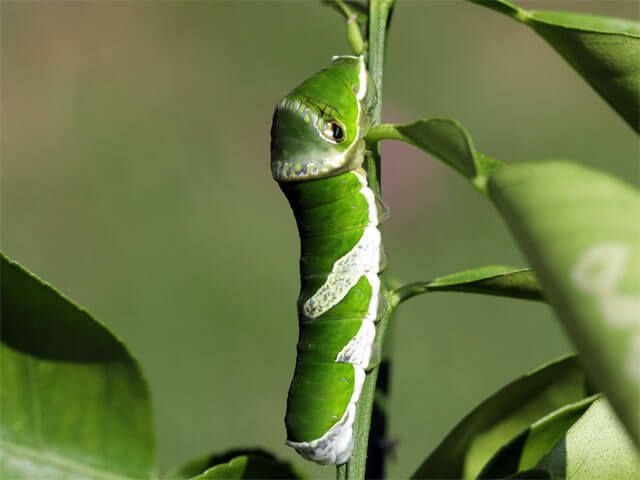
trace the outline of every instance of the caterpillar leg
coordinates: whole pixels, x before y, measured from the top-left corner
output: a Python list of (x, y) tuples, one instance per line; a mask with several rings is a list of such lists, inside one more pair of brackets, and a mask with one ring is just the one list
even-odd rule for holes
[(380, 365), (382, 357), (381, 349), (378, 345), (374, 343), (371, 347), (371, 354), (368, 365), (365, 369), (365, 372), (368, 373), (373, 369)]

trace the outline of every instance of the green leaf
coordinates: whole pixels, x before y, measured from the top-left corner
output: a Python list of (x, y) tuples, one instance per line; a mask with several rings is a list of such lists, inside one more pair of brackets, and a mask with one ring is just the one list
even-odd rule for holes
[(602, 394), (596, 394), (579, 401), (566, 405), (535, 422), (519, 435), (502, 447), (485, 466), (478, 476), (479, 479), (504, 478), (524, 470), (532, 469), (554, 446), (564, 436), (567, 431)]
[(511, 0), (468, 0), (468, 1), (482, 5), (504, 14), (515, 16), (521, 9), (514, 4)]
[(500, 169), (489, 180), (489, 192), (528, 260), (535, 270), (547, 301), (551, 304), (578, 350), (593, 381), (604, 391), (636, 442), (640, 443), (640, 290), (640, 193), (632, 187), (607, 175), (578, 165), (557, 161), (548, 163), (521, 164)]
[(227, 462), (233, 457), (241, 455), (239, 452), (238, 455), (233, 455), (228, 458), (225, 457), (221, 459), (218, 456), (209, 454), (194, 458), (189, 460), (183, 464), (176, 466), (164, 474), (163, 478), (174, 480), (185, 480), (200, 474), (209, 468), (219, 463)]
[(569, 430), (566, 435), (538, 464), (535, 468), (547, 471), (553, 480), (563, 480), (567, 478), (574, 480), (609, 479), (624, 480), (635, 480), (640, 478), (640, 457), (628, 435), (618, 420), (607, 401), (603, 398), (595, 402), (587, 411)]
[(484, 193), (486, 180), (489, 174), (503, 164), (476, 151), (471, 138), (467, 131), (455, 120), (447, 118), (421, 119), (409, 124), (384, 124), (373, 127), (366, 136), (367, 143), (374, 143), (383, 139), (390, 139), (402, 141), (413, 145), (441, 160), (470, 180), (478, 190)]
[(568, 356), (552, 362), (524, 376), (509, 384), (479, 405), (456, 426), (422, 464), (412, 478), (444, 479), (470, 479), (475, 478), (481, 469), (500, 447), (520, 433), (532, 423), (567, 404), (581, 400), (593, 393), (588, 386), (585, 375), (577, 356)]
[(232, 450), (222, 455), (209, 455), (196, 458), (177, 468), (168, 472), (165, 478), (169, 480), (184, 480), (191, 479), (195, 480), (214, 479), (302, 479), (307, 477), (295, 469), (292, 465), (287, 462), (278, 461), (273, 455), (258, 449)]
[(0, 478), (23, 479), (94, 479), (155, 478), (155, 446), (149, 390), (136, 361), (119, 340), (87, 312), (77, 306), (20, 266), (0, 254), (2, 317), (0, 336), (0, 362), (2, 385), (0, 392)]
[(516, 6), (511, 2), (500, 0), (487, 1), (470, 0), (474, 2), (504, 13), (529, 26), (550, 44), (619, 114), (631, 127), (640, 132), (640, 69), (639, 65), (640, 51), (640, 23), (630, 20), (585, 14), (554, 11), (527, 11)]
[(451, 291), (466, 292), (538, 300), (543, 300), (542, 294), (532, 269), (519, 269), (503, 266), (487, 266), (445, 276), (426, 282), (419, 282), (402, 286), (391, 293), (398, 303), (422, 293), (441, 291)]

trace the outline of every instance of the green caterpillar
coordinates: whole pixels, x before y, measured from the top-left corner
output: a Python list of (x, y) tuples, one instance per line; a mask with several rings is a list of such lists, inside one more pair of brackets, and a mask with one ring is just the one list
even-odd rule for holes
[(362, 168), (365, 152), (364, 137), (370, 127), (370, 116), (376, 97), (363, 57), (341, 56), (334, 58), (330, 65), (301, 84), (280, 101), (275, 110), (271, 132), (271, 167), (273, 176), (288, 199), (297, 222), (301, 243), (301, 292), (298, 300), (299, 334), (296, 368), (288, 396), (286, 417), (287, 443), (306, 458), (322, 464), (341, 464), (349, 460), (353, 447), (352, 427), (356, 414), (356, 406), (371, 359), (376, 330), (374, 324), (381, 316), (384, 303), (381, 293), (379, 275), (384, 260), (379, 227), (383, 210), (381, 201), (368, 186), (366, 171)]

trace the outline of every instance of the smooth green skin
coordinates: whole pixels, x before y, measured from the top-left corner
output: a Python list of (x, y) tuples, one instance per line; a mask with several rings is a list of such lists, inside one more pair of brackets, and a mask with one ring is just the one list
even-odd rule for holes
[[(272, 128), (272, 140), (271, 144), (272, 158), (276, 158), (290, 165), (299, 164), (304, 166), (308, 165), (308, 161), (314, 159), (312, 152), (315, 151), (320, 158), (331, 154), (335, 150), (344, 151), (347, 142), (336, 145), (327, 142), (319, 143), (316, 147), (317, 132), (314, 128), (310, 128), (310, 123), (306, 122), (299, 113), (281, 109), (274, 113)], [(312, 110), (321, 120), (313, 118), (312, 123), (325, 123), (335, 119), (328, 115), (320, 115), (321, 107), (317, 107)], [(355, 127), (346, 130), (351, 132)], [(273, 164), (271, 168), (278, 168)], [(323, 128), (321, 124), (317, 128)]]
[(136, 361), (119, 340), (87, 312), (77, 306), (20, 266), (1, 255), (1, 289), (2, 309), (0, 363), (2, 383), (0, 393), (0, 477), (10, 479), (35, 479), (80, 478), (93, 479), (156, 478), (155, 447), (149, 389)]
[(466, 292), (535, 300), (543, 300), (543, 295), (534, 273), (531, 269), (519, 269), (503, 266), (487, 266), (452, 274), (426, 282), (421, 282), (405, 285), (391, 292), (398, 303), (423, 293), (442, 291), (449, 291)]
[[(304, 317), (302, 306), (324, 284), (336, 261), (355, 246), (369, 221), (369, 206), (360, 191), (363, 185), (351, 170), (360, 166), (363, 160), (364, 144), (362, 137), (368, 128), (368, 115), (374, 100), (372, 84), (367, 85), (367, 94), (361, 108), (355, 92), (362, 88), (359, 84), (360, 63), (358, 59), (341, 57), (293, 90), (279, 105), (274, 116), (271, 149), (272, 172), (290, 203), (295, 216), (301, 241), (301, 290), (298, 302), (300, 332), (296, 369), (289, 393), (285, 420), (288, 440), (296, 442), (308, 442), (322, 437), (344, 414), (352, 396), (354, 385), (354, 365), (335, 363), (337, 355), (359, 330), (373, 294), (368, 279), (363, 275), (340, 303), (315, 319)], [(313, 179), (287, 176), (278, 161), (308, 175), (310, 162), (323, 164), (326, 157), (349, 151), (342, 163), (326, 173), (318, 172)], [(327, 142), (317, 130), (327, 121), (338, 121), (346, 133), (345, 141), (337, 143)]]
[[(359, 64), (356, 60), (349, 58), (340, 58), (305, 81), (288, 94), (286, 98), (300, 98), (317, 100), (319, 104), (329, 108), (331, 113), (325, 112), (326, 117), (337, 120), (346, 127), (346, 140), (336, 145), (330, 144), (339, 151), (344, 151), (357, 140), (356, 134), (357, 126), (357, 114), (359, 106), (353, 90), (353, 85), (359, 85)], [(309, 154), (315, 155), (319, 146), (324, 144), (314, 135), (308, 150), (300, 150), (299, 155), (303, 157)], [(279, 131), (278, 136), (286, 135), (286, 133)]]
[(489, 192), (523, 252), (535, 270), (546, 299), (554, 309), (573, 342), (583, 355), (585, 366), (596, 384), (604, 391), (636, 443), (640, 443), (640, 382), (631, 379), (628, 366), (640, 362), (630, 345), (640, 337), (640, 316), (629, 325), (615, 325), (614, 321), (602, 314), (597, 297), (579, 287), (572, 276), (575, 267), (588, 250), (594, 246), (613, 242), (625, 245), (628, 250), (628, 257), (622, 269), (616, 292), (636, 299), (640, 297), (640, 195), (636, 189), (608, 175), (571, 163), (555, 161), (532, 164), (521, 164), (498, 170), (489, 180)]
[(518, 7), (510, 1), (500, 0), (469, 0), (503, 13), (529, 26), (550, 44), (618, 113), (631, 127), (640, 133), (640, 69), (637, 62), (640, 57), (640, 23), (631, 20), (575, 13), (552, 11), (528, 11)]
[(354, 380), (354, 368), (352, 364), (331, 362), (315, 363), (306, 361), (303, 354), (299, 353), (293, 380), (289, 391), (285, 421), (287, 428), (287, 439), (291, 441), (310, 441), (321, 437), (343, 416), (353, 392)]
[(273, 455), (258, 449), (252, 450), (235, 450), (219, 455), (208, 455), (192, 459), (180, 466), (167, 472), (164, 477), (168, 480), (209, 479), (275, 479), (308, 478), (289, 463), (277, 460)]
[(582, 400), (564, 406), (535, 422), (523, 432), (501, 448), (482, 470), (477, 478), (481, 479), (504, 478), (524, 470), (532, 469), (564, 436), (568, 430), (602, 394), (596, 394)]
[[(326, 68), (315, 74), (293, 90), (282, 100), (286, 102), (300, 102), (304, 104), (305, 112), (293, 111), (279, 103), (274, 114), (271, 132), (271, 171), (278, 182), (294, 182), (311, 178), (298, 178), (294, 175), (286, 175), (278, 169), (277, 162), (282, 162), (292, 168), (298, 164), (306, 173), (308, 165), (312, 162), (316, 165), (332, 155), (347, 152), (343, 164), (326, 172), (318, 172), (312, 178), (325, 178), (354, 169), (362, 159), (364, 145), (361, 136), (369, 127), (368, 113), (375, 98), (373, 87), (369, 84), (364, 104), (365, 110), (358, 120), (359, 104), (353, 89), (362, 88), (359, 84), (360, 61), (355, 57), (338, 57)], [(328, 141), (319, 134), (328, 122), (336, 122), (343, 128), (345, 139), (337, 143)]]
[(333, 363), (338, 354), (347, 343), (355, 336), (362, 324), (361, 318), (347, 318), (341, 317), (333, 320), (321, 321), (310, 321), (305, 323), (303, 328), (300, 333), (300, 338), (298, 344), (298, 351), (304, 359), (305, 362), (324, 363)]
[[(292, 206), (299, 228), (303, 257), (313, 257), (311, 262), (301, 261), (301, 292), (299, 300), (300, 336), (298, 344), (298, 358), (293, 382), (288, 397), (287, 415), (285, 419), (289, 440), (298, 442), (315, 440), (325, 434), (343, 415), (353, 393), (354, 375), (352, 364), (335, 364), (336, 356), (358, 331), (367, 312), (372, 293), (370, 284), (365, 276), (361, 276), (358, 282), (337, 305), (315, 319), (305, 319), (300, 308), (325, 282), (335, 261), (351, 249), (363, 233), (364, 226), (368, 223), (368, 206), (362, 194), (358, 193), (361, 185), (353, 182), (355, 175), (350, 172), (333, 177), (298, 183), (284, 183), (282, 187)], [(331, 239), (326, 245), (320, 246), (325, 238)]]
[(361, 184), (355, 176), (347, 173), (336, 177), (340, 181), (326, 182), (312, 180), (305, 182), (290, 182), (280, 183), (280, 186), (292, 207), (298, 210), (303, 210), (316, 207), (325, 204), (327, 196), (337, 200), (357, 193), (361, 188)]
[(567, 478), (574, 480), (610, 479), (615, 480), (635, 480), (640, 478), (640, 455), (624, 428), (618, 420), (606, 399), (602, 398), (596, 401), (587, 411), (569, 430), (564, 438), (536, 465), (536, 469), (547, 471), (552, 480), (563, 480)]
[(522, 377), (506, 386), (477, 407), (456, 426), (422, 464), (411, 478), (418, 479), (426, 478), (433, 479), (473, 479), (498, 449), (536, 421), (556, 410), (568, 404), (579, 401), (594, 393), (587, 383), (585, 375), (577, 356), (568, 356), (550, 363)]
[(360, 229), (349, 231), (315, 237), (307, 237), (302, 244), (300, 263), (300, 270), (307, 275), (319, 274), (324, 272), (331, 271), (333, 264), (330, 259), (335, 255), (340, 257), (351, 251), (360, 238), (362, 233)]
[(301, 237), (332, 234), (341, 232), (347, 229), (364, 228), (367, 224), (369, 220), (368, 206), (366, 200), (363, 195), (357, 193), (352, 196), (337, 200), (332, 203), (300, 211), (296, 211), (296, 219), (299, 231)]

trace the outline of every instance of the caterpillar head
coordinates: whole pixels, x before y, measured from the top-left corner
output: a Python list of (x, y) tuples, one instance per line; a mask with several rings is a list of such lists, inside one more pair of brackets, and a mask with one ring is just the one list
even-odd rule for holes
[(279, 102), (275, 110), (271, 132), (271, 168), (274, 179), (280, 182), (301, 181), (333, 176), (358, 167), (362, 164), (365, 145), (363, 138), (369, 125), (368, 115), (373, 89), (369, 80), (363, 57), (334, 57), (330, 66), (314, 75), (292, 91)]

